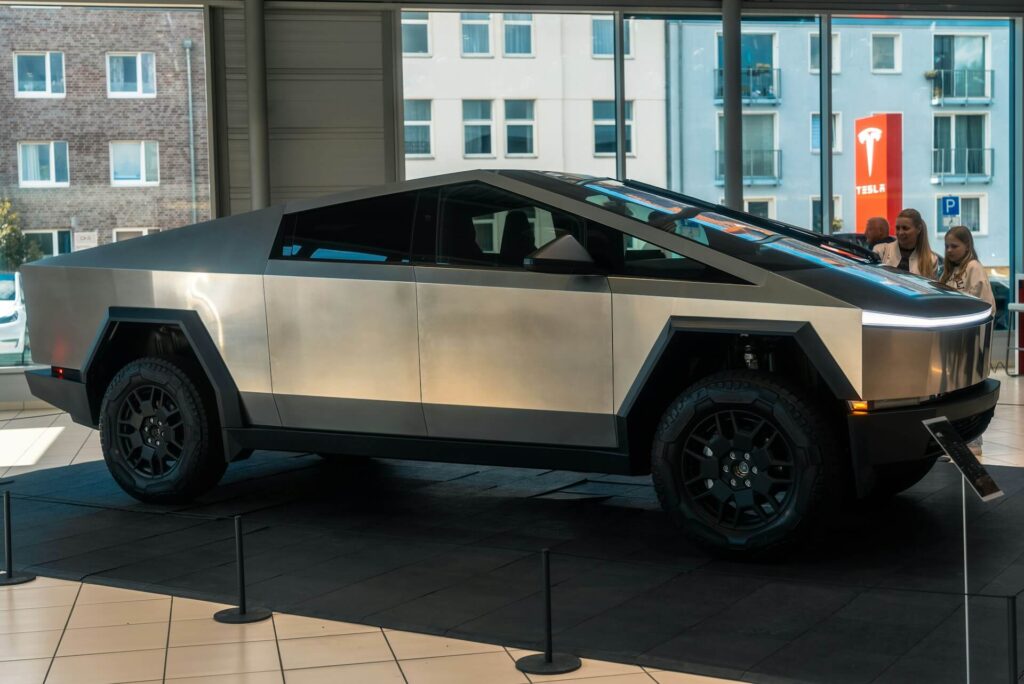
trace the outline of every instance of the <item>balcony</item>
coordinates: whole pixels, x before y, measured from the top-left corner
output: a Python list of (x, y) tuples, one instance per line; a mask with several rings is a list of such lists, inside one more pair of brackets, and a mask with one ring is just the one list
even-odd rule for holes
[[(781, 179), (781, 150), (775, 149), (755, 149), (753, 150), (743, 150), (743, 184), (749, 186), (755, 186), (778, 185)], [(725, 167), (725, 151), (715, 150), (716, 169), (715, 180), (716, 185), (724, 185)]]
[[(741, 69), (741, 98), (743, 104), (778, 105), (781, 101), (781, 69), (763, 67)], [(722, 105), (724, 96), (724, 75), (722, 69), (715, 69), (714, 99), (715, 104)]]
[(993, 81), (993, 70), (957, 69), (937, 69), (925, 72), (925, 76), (932, 81), (932, 104), (936, 106), (979, 105), (987, 105), (992, 103)]
[(993, 148), (938, 148), (933, 150), (931, 180), (932, 184), (947, 184), (988, 183), (992, 181), (993, 161)]

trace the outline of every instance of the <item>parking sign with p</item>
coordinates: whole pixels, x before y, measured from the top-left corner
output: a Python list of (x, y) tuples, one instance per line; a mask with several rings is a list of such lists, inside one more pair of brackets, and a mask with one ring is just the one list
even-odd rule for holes
[(960, 197), (956, 196), (945, 196), (941, 198), (942, 212), (943, 217), (951, 217), (960, 215)]

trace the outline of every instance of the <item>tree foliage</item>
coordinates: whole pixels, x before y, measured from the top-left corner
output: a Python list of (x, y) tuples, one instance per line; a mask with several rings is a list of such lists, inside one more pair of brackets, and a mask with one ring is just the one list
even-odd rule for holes
[(0, 198), (0, 265), (4, 270), (15, 271), (24, 263), (39, 259), (44, 256), (38, 244), (27, 237), (21, 229), (21, 222), (19, 214), (15, 211), (12, 201), (5, 198)]

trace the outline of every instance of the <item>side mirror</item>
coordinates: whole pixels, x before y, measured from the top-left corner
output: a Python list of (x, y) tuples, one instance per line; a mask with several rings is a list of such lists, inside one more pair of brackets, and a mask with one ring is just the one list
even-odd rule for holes
[(575, 274), (596, 274), (599, 270), (589, 253), (571, 234), (566, 234), (547, 244), (532, 253), (524, 259), (524, 266), (528, 271), (550, 273)]

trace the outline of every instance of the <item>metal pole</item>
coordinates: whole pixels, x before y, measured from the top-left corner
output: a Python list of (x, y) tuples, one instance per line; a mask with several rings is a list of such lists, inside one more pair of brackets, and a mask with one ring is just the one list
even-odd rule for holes
[(239, 594), (238, 610), (240, 615), (246, 615), (246, 604), (245, 587), (242, 519), (240, 515), (234, 517), (234, 523), (236, 543), (236, 564)]
[(1016, 596), (1007, 596), (1008, 653), (1009, 681), (1013, 684), (1018, 684), (1018, 659), (1017, 648), (1018, 642), (1016, 612)]
[(194, 122), (194, 109), (192, 77), (191, 55), (193, 47), (192, 39), (184, 39), (183, 44), (186, 60), (187, 96), (189, 138), (190, 171), (191, 187), (191, 223), (197, 223), (197, 196), (196, 173)]
[(3, 527), (5, 562), (5, 574), (0, 580), (0, 586), (7, 586), (26, 583), (35, 579), (34, 575), (22, 573), (15, 578), (13, 564), (13, 550), (11, 504), (10, 492), (6, 489), (3, 493)]
[(552, 624), (551, 582), (550, 575), (550, 556), (549, 549), (542, 549), (542, 566), (544, 586), (545, 622), (545, 662), (550, 664), (553, 660)]
[(965, 636), (966, 676), (965, 681), (969, 684), (971, 680), (970, 653), (969, 605), (968, 562), (967, 533), (966, 506), (966, 477), (962, 476), (961, 480), (962, 510), (962, 532), (963, 548), (964, 592)]
[(623, 12), (615, 11), (613, 17), (614, 97), (616, 128), (616, 178), (620, 180), (626, 180), (626, 149), (625, 82), (625, 29)]
[(726, 206), (738, 210), (743, 210), (743, 154), (742, 131), (741, 74), (741, 0), (722, 0), (723, 44), (723, 127), (722, 142), (724, 158), (724, 197)]
[(830, 234), (834, 213), (833, 194), (832, 161), (833, 136), (831, 127), (832, 115), (832, 92), (831, 15), (827, 13), (822, 13), (819, 22), (819, 72), (820, 104), (819, 108), (821, 196), (821, 233)]
[(268, 123), (264, 4), (263, 0), (244, 0), (247, 97), (251, 208), (255, 210), (270, 206), (269, 154), (269, 127)]

